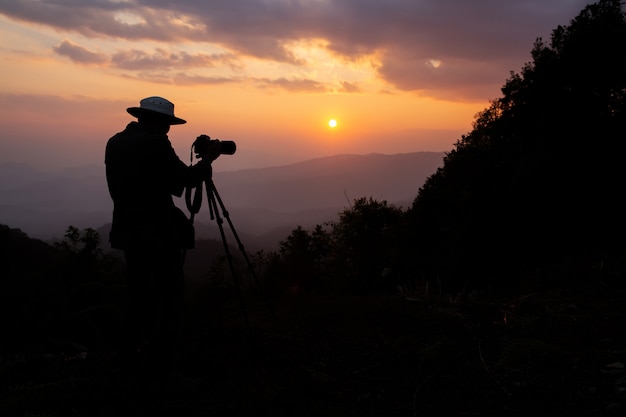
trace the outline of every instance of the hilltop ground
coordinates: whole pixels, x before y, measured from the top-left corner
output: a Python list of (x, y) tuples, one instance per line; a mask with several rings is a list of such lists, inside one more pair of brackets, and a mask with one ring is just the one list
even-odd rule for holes
[(331, 297), (305, 297), (275, 304), (276, 315), (273, 319), (263, 304), (246, 306), (250, 327), (245, 325), (240, 305), (214, 302), (191, 309), (179, 363), (185, 374), (198, 380), (167, 381), (156, 376), (123, 373), (115, 364), (110, 351), (96, 351), (41, 354), (35, 346), (30, 353), (4, 356), (1, 363), (2, 393), (0, 399), (0, 416), (241, 416), (245, 415), (306, 416), (564, 416), (622, 415), (626, 410), (626, 332), (626, 305), (623, 292), (597, 287), (590, 289), (552, 291), (506, 300), (437, 300), (411, 299), (395, 296)]

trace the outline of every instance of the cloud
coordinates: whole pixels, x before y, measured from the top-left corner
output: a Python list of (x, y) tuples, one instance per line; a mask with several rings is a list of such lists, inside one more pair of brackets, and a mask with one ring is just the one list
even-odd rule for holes
[(135, 49), (121, 50), (110, 56), (100, 52), (94, 52), (69, 40), (65, 40), (59, 45), (52, 48), (57, 54), (69, 57), (74, 62), (80, 64), (106, 64), (112, 67), (122, 69), (140, 71), (154, 69), (164, 70), (169, 69), (192, 68), (211, 68), (223, 66), (227, 66), (234, 70), (242, 69), (243, 65), (237, 57), (231, 54), (211, 54), (197, 53), (193, 54), (183, 51), (169, 51), (163, 48), (158, 48), (151, 52)]
[[(384, 79), (392, 81), (396, 88), (407, 91), (413, 91), (426, 96), (434, 96), (442, 99), (463, 98), (469, 99), (489, 94), (488, 100), (494, 98), (499, 91), (500, 87), (508, 76), (510, 72), (503, 72), (503, 65), (498, 65), (493, 62), (458, 58), (438, 61), (436, 66), (433, 66), (432, 61), (420, 57), (403, 59), (401, 54), (389, 54), (383, 59), (383, 63), (379, 69), (379, 73)], [(495, 79), (499, 83), (494, 83)]]
[[(74, 32), (93, 38), (116, 38), (124, 40), (150, 40), (164, 43), (179, 42), (207, 43), (221, 46), (236, 55), (243, 55), (295, 65), (303, 65), (288, 48), (291, 43), (309, 39), (326, 39), (328, 51), (344, 59), (354, 61), (374, 54), (380, 57), (378, 76), (397, 89), (411, 91), (440, 98), (448, 97), (454, 92), (470, 99), (490, 99), (512, 71), (518, 71), (529, 58), (536, 37), (547, 37), (559, 25), (567, 25), (590, 0), (536, 0), (514, 1), (488, 0), (269, 0), (180, 2), (172, 0), (16, 0), (0, 3), (0, 13), (15, 19), (51, 26), (58, 30)], [(142, 70), (155, 63), (167, 64), (164, 59), (168, 53), (138, 54), (126, 50), (113, 59), (121, 68)], [(188, 56), (178, 53), (173, 55), (173, 62), (188, 65), (232, 65), (235, 60), (225, 57), (195, 55)], [(68, 47), (76, 57), (81, 57), (76, 50)], [(315, 82), (309, 82), (308, 87), (316, 88)], [(291, 82), (284, 86), (297, 86)]]
[(182, 40), (199, 40), (204, 32), (203, 23), (196, 18), (193, 13), (185, 14), (177, 10), (174, 2), (168, 7), (141, 6), (138, 1), (108, 0), (68, 0), (64, 1), (52, 0), (17, 0), (9, 2), (0, 2), (0, 13), (16, 19), (28, 22), (47, 25), (58, 30), (73, 31), (89, 37), (111, 37), (130, 40), (155, 40), (164, 42)]
[(361, 91), (361, 89), (357, 84), (344, 81), (340, 83), (341, 87), (340, 91), (342, 92), (349, 93), (357, 93)]
[(146, 81), (157, 84), (194, 86), (211, 85), (217, 85), (231, 83), (235, 83), (245, 81), (245, 79), (231, 77), (209, 76), (181, 73), (176, 73), (172, 74), (167, 72), (148, 72), (127, 73), (120, 75), (127, 79)]
[(234, 83), (242, 81), (242, 79), (236, 78), (228, 77), (193, 75), (182, 73), (180, 73), (175, 75), (173, 79), (175, 84), (180, 85), (216, 85), (223, 84)]
[[(174, 52), (159, 48), (152, 52), (135, 49), (119, 51), (110, 57), (105, 54), (91, 51), (69, 40), (65, 40), (60, 45), (53, 48), (56, 53), (69, 57), (77, 64), (99, 64), (123, 70), (131, 70), (131, 74), (125, 73), (121, 76), (127, 78), (136, 79), (161, 84), (190, 85), (212, 85), (241, 82), (245, 82), (251, 78), (247, 77), (209, 76), (169, 71), (174, 70), (200, 68), (214, 68), (220, 66), (228, 66), (232, 69), (241, 69), (242, 65), (237, 57), (231, 54), (209, 54), (199, 53), (193, 54), (178, 51)], [(322, 92), (331, 90), (324, 84), (304, 78), (288, 80), (284, 78), (273, 79), (265, 78), (258, 83), (258, 88), (267, 88), (276, 87), (294, 92)], [(352, 92), (358, 91), (358, 87), (349, 83), (343, 83), (343, 91)]]
[(74, 62), (82, 64), (102, 64), (108, 62), (108, 58), (105, 54), (90, 51), (68, 40), (64, 40), (61, 44), (52, 48), (57, 54), (69, 57)]
[(323, 92), (332, 91), (329, 87), (322, 83), (308, 79), (292, 79), (290, 80), (282, 77), (277, 79), (265, 79), (257, 80), (259, 88), (264, 88), (269, 89), (274, 88), (278, 88), (293, 92), (321, 93)]
[(219, 66), (228, 66), (232, 68), (240, 68), (243, 66), (233, 54), (204, 54), (202, 53), (192, 54), (185, 52), (172, 52), (162, 48), (158, 48), (153, 52), (147, 52), (135, 49), (122, 51), (118, 52), (111, 57), (111, 64), (115, 67), (124, 69), (141, 70), (157, 68), (161, 69), (176, 68), (183, 68), (200, 67), (207, 68)]

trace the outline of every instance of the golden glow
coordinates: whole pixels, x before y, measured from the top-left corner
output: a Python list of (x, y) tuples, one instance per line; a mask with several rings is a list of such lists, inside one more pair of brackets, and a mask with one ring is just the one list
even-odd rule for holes
[[(333, 54), (325, 40), (317, 39), (292, 43), (286, 46), (297, 63), (268, 61), (241, 55), (233, 57), (232, 65), (221, 64), (208, 68), (193, 62), (170, 72), (165, 67), (133, 69), (133, 64), (141, 64), (141, 59), (129, 59), (126, 67), (112, 60), (92, 64), (81, 55), (61, 54), (50, 47), (59, 45), (66, 39), (84, 50), (110, 57), (118, 51), (132, 51), (158, 57), (161, 48), (189, 57), (201, 54), (226, 54), (233, 52), (218, 45), (199, 43), (163, 45), (155, 41), (129, 41), (122, 44), (114, 39), (93, 39), (72, 33), (63, 33), (15, 22), (0, 15), (0, 58), (3, 64), (3, 75), (0, 79), (0, 136), (4, 142), (0, 146), (0, 163), (7, 161), (37, 163), (30, 149), (35, 147), (59, 149), (50, 131), (63, 138), (64, 154), (82, 163), (102, 163), (103, 142), (133, 119), (126, 111), (126, 107), (138, 105), (141, 98), (153, 95), (166, 97), (175, 103), (177, 115), (187, 120), (187, 124), (173, 127), (168, 135), (179, 156), (186, 161), (191, 141), (201, 133), (217, 138), (237, 141), (238, 149), (236, 157), (220, 158), (219, 167), (241, 168), (248, 164), (260, 166), (335, 154), (396, 153), (423, 151), (449, 151), (461, 136), (470, 131), (474, 115), (486, 107), (487, 103), (434, 99), (395, 89), (377, 75), (378, 58), (375, 54), (350, 62)], [(143, 23), (134, 15), (121, 13), (115, 17), (129, 25)], [(434, 59), (430, 66), (446, 65)], [(42, 153), (42, 162), (54, 163)], [(22, 147), (27, 137), (30, 148)]]

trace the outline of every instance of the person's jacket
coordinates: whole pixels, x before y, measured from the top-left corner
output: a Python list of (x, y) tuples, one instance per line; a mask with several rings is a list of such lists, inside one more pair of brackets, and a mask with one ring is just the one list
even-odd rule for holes
[(166, 134), (155, 134), (144, 130), (138, 122), (130, 122), (124, 130), (111, 137), (107, 143), (105, 154), (106, 176), (109, 192), (114, 204), (113, 217), (109, 240), (113, 248), (123, 249), (137, 245), (186, 247), (187, 231), (180, 229), (187, 227), (184, 223), (185, 215), (175, 206), (172, 195), (180, 197), (187, 186), (196, 186), (204, 179), (210, 177), (210, 164), (189, 166), (183, 163), (176, 154)]

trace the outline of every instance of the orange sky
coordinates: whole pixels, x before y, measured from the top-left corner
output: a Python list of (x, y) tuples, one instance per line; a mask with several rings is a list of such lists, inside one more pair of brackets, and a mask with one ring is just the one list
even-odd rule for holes
[[(176, 103), (176, 115), (189, 121), (186, 125), (173, 127), (169, 137), (182, 160), (188, 161), (191, 142), (201, 133), (238, 142), (237, 155), (220, 158), (215, 164), (223, 170), (276, 165), (340, 153), (391, 153), (450, 150), (463, 133), (470, 132), (475, 113), (487, 107), (489, 100), (497, 97), (511, 70), (518, 71), (529, 58), (536, 37), (549, 38), (550, 30), (568, 23), (586, 5), (584, 1), (555, 0), (546, 6), (543, 1), (513, 2), (442, 0), (406, 0), (359, 2), (355, 0), (270, 0), (189, 2), (124, 0), (83, 0), (78, 6), (49, 1), (17, 0), (0, 6), (0, 57), (3, 65), (0, 80), (0, 162), (28, 162), (48, 168), (102, 162), (105, 141), (133, 118), (124, 111), (145, 96), (160, 95)], [(328, 127), (328, 119), (337, 119), (336, 128)]]

